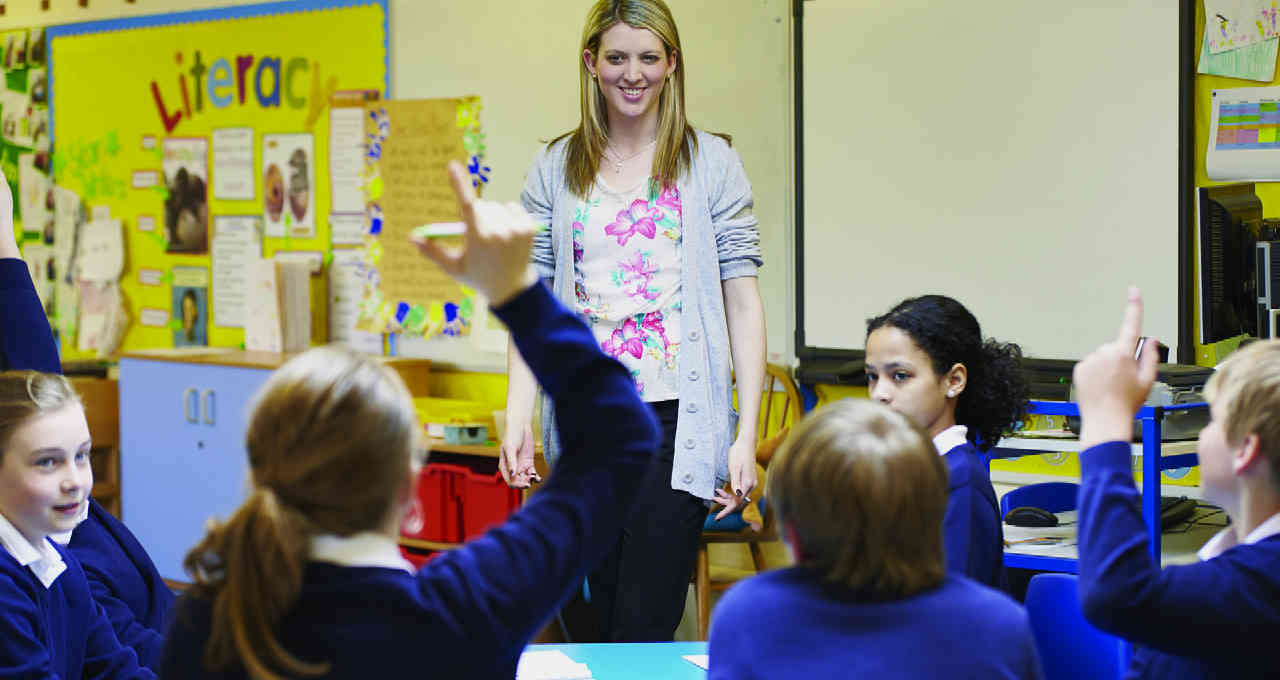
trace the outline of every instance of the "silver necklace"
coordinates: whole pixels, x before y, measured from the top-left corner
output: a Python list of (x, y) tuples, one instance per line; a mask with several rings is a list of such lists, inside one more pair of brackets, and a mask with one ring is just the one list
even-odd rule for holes
[(606, 147), (605, 151), (610, 156), (614, 162), (615, 170), (615, 176), (620, 175), (623, 164), (636, 158), (647, 151), (651, 147), (657, 144), (655, 139), (642, 147), (639, 151), (625, 158), (620, 157), (612, 147)]

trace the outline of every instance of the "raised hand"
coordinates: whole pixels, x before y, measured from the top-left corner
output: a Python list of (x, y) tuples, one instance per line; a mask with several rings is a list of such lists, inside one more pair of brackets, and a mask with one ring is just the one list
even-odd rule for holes
[(1141, 335), (1143, 305), (1140, 290), (1130, 286), (1126, 306), (1117, 337), (1088, 355), (1074, 367), (1073, 376), (1082, 420), (1081, 443), (1083, 448), (1109, 441), (1121, 440), (1127, 441), (1131, 438), (1133, 417), (1145, 401), (1157, 374), (1158, 350), (1155, 342), (1146, 342), (1139, 357), (1135, 358), (1134, 353)]
[(493, 306), (500, 306), (535, 283), (538, 279), (529, 261), (535, 226), (528, 214), (516, 203), (501, 204), (477, 198), (468, 173), (459, 162), (453, 161), (448, 165), (452, 185), (465, 225), (464, 246), (460, 249), (446, 247), (429, 237), (412, 236), (411, 240), (423, 255), (434, 261), (447, 273), (485, 295)]

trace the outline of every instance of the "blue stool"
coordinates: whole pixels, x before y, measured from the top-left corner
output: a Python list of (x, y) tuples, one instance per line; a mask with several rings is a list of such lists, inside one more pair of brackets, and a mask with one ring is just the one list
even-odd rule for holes
[(1067, 482), (1046, 482), (1027, 485), (1007, 492), (1000, 500), (1000, 509), (1002, 518), (1010, 509), (1026, 506), (1038, 507), (1052, 513), (1071, 511), (1077, 509), (1079, 484)]

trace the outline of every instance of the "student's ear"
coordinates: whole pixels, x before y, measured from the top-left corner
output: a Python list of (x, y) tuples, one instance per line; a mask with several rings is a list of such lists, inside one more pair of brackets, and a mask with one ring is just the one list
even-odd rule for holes
[(791, 520), (782, 520), (782, 537), (785, 544), (790, 550), (793, 562), (799, 564), (806, 560), (807, 555), (798, 536), (793, 523)]
[(967, 369), (963, 363), (957, 363), (953, 365), (944, 378), (948, 397), (958, 397), (964, 390), (967, 384)]
[(593, 77), (596, 75), (595, 64), (595, 60), (594, 56), (590, 50), (584, 50), (582, 56), (583, 61), (588, 71)]
[(1261, 455), (1259, 437), (1254, 432), (1245, 436), (1232, 458), (1232, 472), (1238, 476), (1256, 466), (1266, 462), (1266, 458)]

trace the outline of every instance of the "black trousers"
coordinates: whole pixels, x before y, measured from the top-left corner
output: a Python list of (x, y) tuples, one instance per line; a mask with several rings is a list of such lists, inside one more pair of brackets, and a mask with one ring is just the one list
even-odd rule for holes
[(676, 424), (679, 411), (678, 400), (650, 403), (661, 426), (663, 437), (615, 546), (589, 579), (590, 602), (598, 628), (598, 640), (608, 642), (670, 641), (682, 617), (688, 585), (696, 560), (701, 532), (708, 510), (703, 500), (683, 491), (674, 490), (671, 486)]

